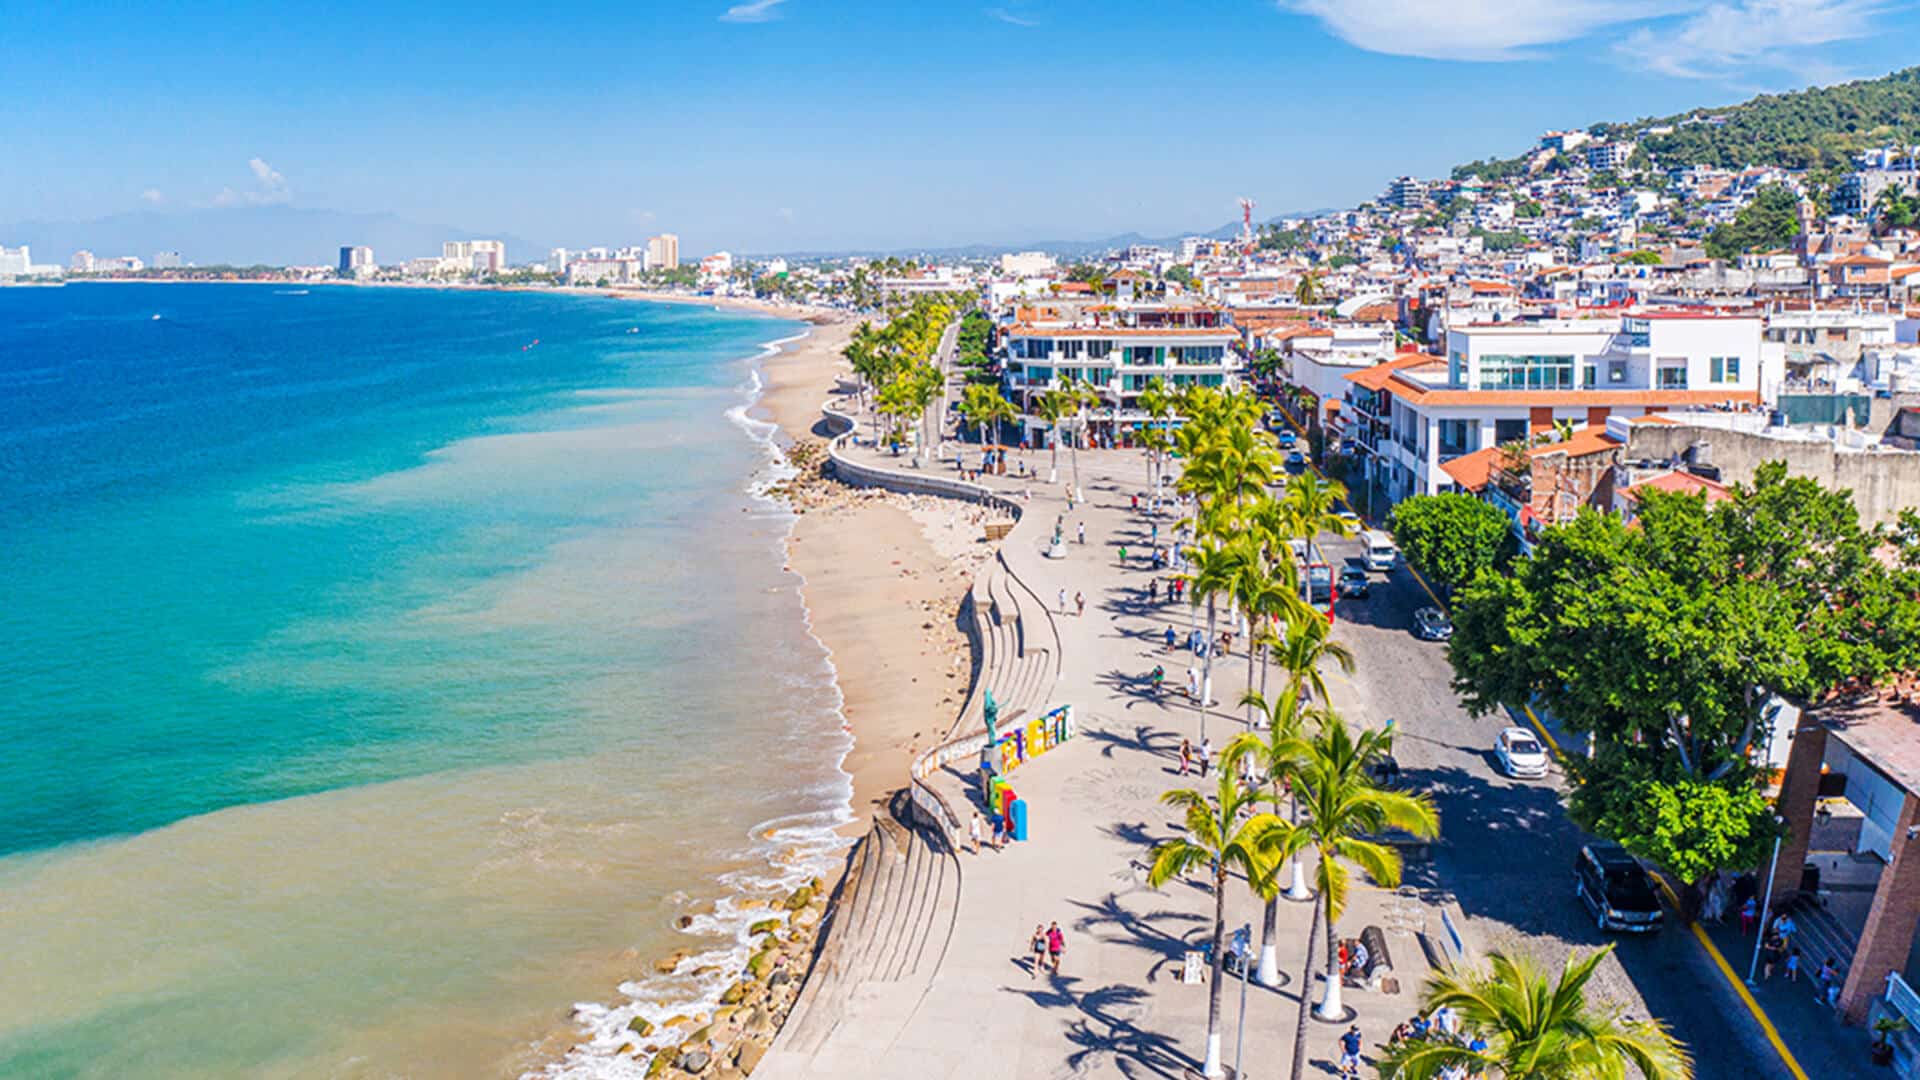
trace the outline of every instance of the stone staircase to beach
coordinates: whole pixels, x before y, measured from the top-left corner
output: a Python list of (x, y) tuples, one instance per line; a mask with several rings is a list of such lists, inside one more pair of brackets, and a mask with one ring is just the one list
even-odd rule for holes
[(974, 584), (973, 606), (982, 656), (981, 676), (953, 728), (954, 733), (979, 729), (984, 725), (984, 690), (992, 690), (1002, 728), (1030, 719), (1050, 705), (1048, 698), (1059, 672), (1057, 635), (1040, 599), (1008, 571), (1004, 560), (997, 557)]
[(862, 1076), (862, 1062), (870, 1062), (903, 1030), (924, 997), (945, 954), (957, 910), (961, 870), (959, 860), (939, 830), (908, 825), (913, 815), (902, 792), (887, 813), (877, 815), (853, 860), (805, 986), (755, 1077)]

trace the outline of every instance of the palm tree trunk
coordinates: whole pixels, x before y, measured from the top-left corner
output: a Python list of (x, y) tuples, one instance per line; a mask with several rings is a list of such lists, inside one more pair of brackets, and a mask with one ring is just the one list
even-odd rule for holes
[(1227, 883), (1227, 874), (1224, 862), (1217, 862), (1214, 881), (1216, 906), (1213, 938), (1206, 1053), (1202, 1072), (1207, 1077), (1222, 1076), (1220, 1019), (1222, 990), (1224, 981), (1225, 896)]
[(1314, 958), (1312, 944), (1318, 935), (1322, 913), (1320, 904), (1315, 903), (1309, 933), (1306, 939), (1308, 943), (1299, 990), (1299, 1005), (1291, 1073), (1291, 1080), (1303, 1080), (1306, 1057), (1306, 1042), (1312, 998), (1311, 978)]
[[(1248, 624), (1249, 632), (1244, 646), (1247, 654), (1247, 687), (1250, 691), (1254, 682), (1255, 651), (1252, 616), (1248, 616)], [(1245, 721), (1246, 729), (1250, 731), (1253, 726), (1254, 705), (1250, 698), (1246, 702), (1246, 717)]]
[(1201, 684), (1201, 730), (1202, 742), (1206, 741), (1206, 725), (1211, 697), (1211, 668), (1215, 651), (1215, 638), (1217, 614), (1215, 597), (1210, 595), (1207, 604), (1208, 615), (1207, 632)]
[[(1331, 894), (1323, 888), (1319, 903), (1327, 906), (1326, 929), (1326, 982), (1321, 1004), (1317, 1011), (1323, 1020), (1339, 1020), (1343, 1012), (1341, 997), (1341, 981), (1342, 975), (1337, 962), (1337, 943), (1335, 922), (1331, 910)], [(1323, 852), (1322, 859), (1330, 856)]]

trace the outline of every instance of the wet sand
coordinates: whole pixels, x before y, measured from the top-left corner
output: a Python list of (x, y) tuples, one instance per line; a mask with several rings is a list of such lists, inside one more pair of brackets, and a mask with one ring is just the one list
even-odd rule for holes
[(756, 411), (779, 426), (803, 475), (786, 494), (800, 515), (789, 543), (789, 567), (804, 579), (802, 594), (814, 632), (831, 653), (854, 745), (843, 766), (852, 775), (857, 828), (863, 829), (872, 809), (905, 784), (911, 759), (946, 734), (966, 693), (971, 659), (968, 642), (954, 621), (975, 569), (990, 553), (973, 509), (942, 500), (851, 489), (813, 478), (824, 450), (819, 408), (847, 366), (838, 354), (853, 326), (850, 322), (822, 326), (765, 363), (766, 388)]

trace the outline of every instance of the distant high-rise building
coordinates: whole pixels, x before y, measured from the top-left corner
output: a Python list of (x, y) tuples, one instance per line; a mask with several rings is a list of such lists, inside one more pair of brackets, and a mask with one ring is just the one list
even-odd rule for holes
[(163, 251), (156, 253), (152, 265), (156, 269), (176, 269), (182, 267), (183, 263), (180, 253), (176, 251)]
[(371, 246), (342, 246), (339, 250), (338, 272), (340, 276), (357, 278), (371, 274), (377, 266)]
[(649, 268), (669, 270), (678, 269), (678, 238), (676, 234), (660, 234), (648, 240), (647, 261)]
[(548, 260), (548, 270), (555, 275), (564, 275), (567, 270), (569, 252), (565, 247), (551, 249)]
[(29, 246), (23, 245), (17, 248), (0, 247), (0, 276), (24, 276), (30, 272), (31, 264)]
[(504, 242), (492, 240), (474, 240), (470, 241), (451, 241), (443, 244), (443, 260), (450, 262), (457, 268), (477, 273), (500, 273), (506, 270), (506, 259)]
[(1425, 181), (1409, 176), (1402, 176), (1397, 178), (1390, 184), (1382, 201), (1387, 204), (1402, 209), (1416, 209), (1426, 206), (1428, 199), (1428, 186)]
[(76, 252), (73, 256), (70, 263), (70, 271), (76, 273), (90, 273), (96, 270), (96, 258), (92, 252), (84, 249)]

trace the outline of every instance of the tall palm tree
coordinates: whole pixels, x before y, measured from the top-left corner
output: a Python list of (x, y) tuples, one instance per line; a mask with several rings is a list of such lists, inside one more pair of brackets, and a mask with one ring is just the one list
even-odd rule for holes
[[(1303, 702), (1287, 693), (1271, 701), (1250, 688), (1243, 697), (1243, 702), (1256, 709), (1267, 721), (1265, 733), (1253, 729), (1236, 737), (1223, 752), (1223, 766), (1230, 761), (1237, 769), (1252, 761), (1266, 774), (1268, 785), (1267, 797), (1277, 809), (1284, 792), (1291, 789), (1296, 771), (1304, 761)], [(1261, 950), (1256, 978), (1263, 986), (1274, 987), (1279, 983), (1277, 964), (1277, 928), (1279, 895), (1277, 890), (1266, 898), (1262, 927)], [(1298, 866), (1297, 857), (1283, 860)]]
[(966, 386), (960, 408), (960, 412), (966, 421), (975, 426), (983, 447), (987, 445), (987, 432), (990, 427), (997, 432), (1000, 425), (1016, 418), (1018, 414), (1015, 408), (1004, 396), (997, 386), (975, 384)]
[(1200, 690), (1201, 734), (1204, 743), (1211, 700), (1211, 670), (1214, 658), (1219, 598), (1232, 595), (1233, 586), (1243, 572), (1244, 564), (1253, 555), (1250, 543), (1243, 538), (1223, 542), (1212, 536), (1204, 536), (1191, 549), (1192, 570), (1182, 576), (1190, 583), (1187, 592), (1193, 606), (1206, 605), (1207, 631)]
[(1586, 985), (1613, 945), (1601, 949), (1570, 955), (1557, 979), (1551, 982), (1529, 956), (1492, 952), (1488, 970), (1459, 973), (1437, 973), (1429, 977), (1421, 995), (1423, 1011), (1447, 1006), (1459, 1015), (1463, 1031), (1480, 1037), (1488, 1045), (1480, 1052), (1446, 1039), (1411, 1039), (1391, 1048), (1380, 1065), (1380, 1075), (1391, 1080), (1432, 1080), (1451, 1066), (1501, 1080), (1615, 1080), (1634, 1073), (1646, 1080), (1688, 1080), (1694, 1074), (1688, 1050), (1660, 1022), (1627, 1020), (1617, 1010), (1598, 1007), (1587, 1000)]
[(1045, 422), (1053, 435), (1052, 444), (1052, 457), (1049, 482), (1057, 477), (1058, 455), (1061, 427), (1066, 418), (1074, 414), (1078, 407), (1077, 397), (1067, 390), (1052, 388), (1029, 400), (1029, 406), (1033, 414)]
[[(1294, 702), (1293, 708), (1303, 715), (1311, 704), (1327, 705), (1329, 701), (1328, 687), (1321, 673), (1321, 665), (1329, 660), (1349, 675), (1354, 671), (1355, 656), (1345, 644), (1331, 638), (1331, 622), (1319, 611), (1308, 608), (1285, 624), (1285, 632), (1277, 637), (1272, 647), (1274, 663), (1286, 674), (1278, 700)], [(1292, 859), (1286, 893), (1290, 899), (1305, 900), (1311, 895), (1304, 881), (1304, 868), (1300, 859)], [(1291, 804), (1290, 820), (1298, 822), (1298, 800)]]
[(1298, 825), (1287, 823), (1271, 835), (1278, 856), (1295, 857), (1310, 850), (1316, 854), (1315, 882), (1318, 895), (1308, 939), (1309, 945), (1303, 969), (1292, 1076), (1296, 1080), (1303, 1076), (1315, 939), (1325, 921), (1325, 995), (1315, 1011), (1325, 1019), (1342, 1019), (1341, 976), (1335, 956), (1337, 921), (1345, 905), (1349, 883), (1348, 860), (1356, 864), (1381, 886), (1394, 889), (1400, 881), (1401, 858), (1393, 848), (1365, 837), (1391, 828), (1428, 838), (1438, 833), (1438, 816), (1427, 797), (1383, 789), (1374, 784), (1369, 768), (1391, 749), (1389, 733), (1372, 729), (1356, 735), (1336, 713), (1322, 706), (1315, 735), (1289, 750), (1302, 756), (1293, 786), (1304, 817)]
[(1143, 433), (1142, 442), (1148, 453), (1152, 494), (1149, 505), (1150, 513), (1157, 508), (1157, 499), (1160, 487), (1159, 478), (1164, 465), (1164, 455), (1172, 449), (1171, 419), (1174, 414), (1174, 396), (1169, 392), (1163, 379), (1155, 375), (1140, 393), (1137, 400), (1140, 408), (1152, 419), (1162, 423), (1159, 431), (1149, 429)]
[(1207, 1036), (1203, 1074), (1208, 1077), (1222, 1076), (1220, 1017), (1224, 976), (1225, 900), (1230, 871), (1238, 869), (1257, 896), (1269, 895), (1275, 887), (1271, 835), (1284, 824), (1272, 813), (1250, 813), (1260, 795), (1244, 785), (1233, 761), (1223, 761), (1217, 773), (1217, 793), (1186, 789), (1165, 792), (1160, 801), (1184, 811), (1186, 835), (1155, 846), (1147, 882), (1155, 888), (1200, 866), (1211, 871), (1215, 903)]

